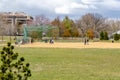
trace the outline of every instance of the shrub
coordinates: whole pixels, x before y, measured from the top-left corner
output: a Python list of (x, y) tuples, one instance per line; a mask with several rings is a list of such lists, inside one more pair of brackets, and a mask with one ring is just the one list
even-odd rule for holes
[(119, 40), (119, 34), (115, 33), (117, 34), (114, 34), (114, 39), (115, 41)]
[(109, 38), (108, 39), (108, 34), (105, 30), (104, 35), (104, 40), (108, 40)]
[(104, 40), (104, 32), (102, 30), (100, 33), (100, 40)]
[(12, 50), (14, 50), (14, 46), (11, 45), (11, 43), (8, 43), (6, 47), (3, 47), (2, 51), (0, 52), (1, 58), (0, 57), (2, 64), (1, 62), (0, 69), (0, 80), (27, 80), (29, 76), (30, 78), (31, 74), (31, 70), (29, 68), (30, 64), (28, 63), (25, 64), (24, 61), (25, 61), (24, 57), (21, 57), (19, 60), (18, 57), (19, 55)]
[(108, 37), (108, 33), (105, 31), (101, 31), (100, 34), (100, 40), (108, 40), (109, 38)]

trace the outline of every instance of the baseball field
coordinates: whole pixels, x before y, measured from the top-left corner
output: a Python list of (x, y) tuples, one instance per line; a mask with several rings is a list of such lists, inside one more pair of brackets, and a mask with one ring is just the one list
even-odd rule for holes
[(89, 43), (85, 45), (84, 43), (80, 42), (56, 42), (53, 44), (41, 42), (34, 42), (36, 43), (22, 45), (19, 47), (37, 47), (50, 48), (120, 48), (120, 43), (116, 43), (104, 42), (89, 42)]

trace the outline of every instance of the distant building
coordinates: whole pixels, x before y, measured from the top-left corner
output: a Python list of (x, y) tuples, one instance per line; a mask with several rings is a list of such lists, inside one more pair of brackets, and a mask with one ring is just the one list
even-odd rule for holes
[(16, 13), (10, 12), (3, 12), (2, 15), (4, 17), (4, 21), (5, 20), (9, 23), (13, 23), (14, 25), (17, 24), (28, 24), (33, 21), (33, 17), (30, 16), (23, 12), (14, 12)]
[(16, 13), (10, 12), (2, 12), (1, 14), (0, 12), (1, 16), (2, 14), (3, 20), (4, 21), (7, 23), (11, 24), (13, 29), (13, 34), (18, 35), (22, 35), (23, 33), (23, 24), (27, 24), (28, 25), (32, 24), (33, 20), (33, 17), (23, 12), (14, 12)]

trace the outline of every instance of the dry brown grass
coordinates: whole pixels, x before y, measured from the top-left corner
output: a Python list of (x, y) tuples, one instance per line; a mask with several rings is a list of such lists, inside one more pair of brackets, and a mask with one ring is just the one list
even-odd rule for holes
[(65, 42), (63, 43), (59, 42), (55, 42), (54, 44), (39, 42), (37, 42), (35, 43), (22, 45), (19, 47), (37, 47), (50, 48), (120, 48), (120, 43), (115, 43), (101, 42), (91, 42), (87, 45), (84, 45), (84, 43), (78, 43), (80, 42), (75, 43)]

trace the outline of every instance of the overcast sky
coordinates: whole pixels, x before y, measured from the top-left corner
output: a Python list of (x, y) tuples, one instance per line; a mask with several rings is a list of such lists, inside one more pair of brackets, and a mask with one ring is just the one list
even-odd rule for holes
[(38, 15), (44, 14), (45, 15), (49, 17), (63, 16), (67, 15), (73, 18), (78, 18), (87, 13), (98, 13), (104, 16), (105, 17), (116, 18), (120, 18), (120, 0), (1, 0), (0, 3), (0, 12), (24, 12), (28, 14), (33, 16)]

